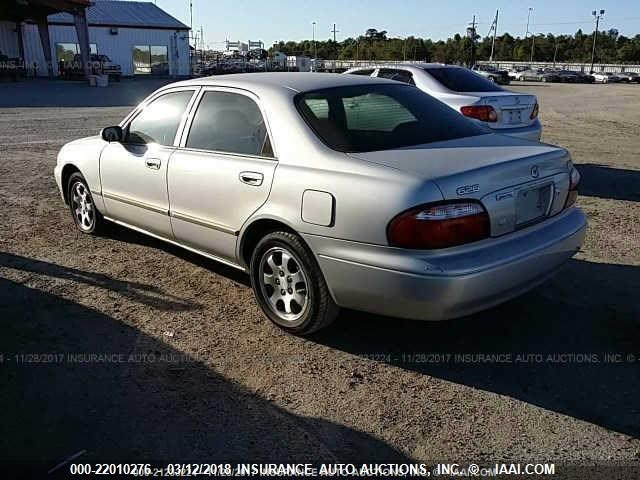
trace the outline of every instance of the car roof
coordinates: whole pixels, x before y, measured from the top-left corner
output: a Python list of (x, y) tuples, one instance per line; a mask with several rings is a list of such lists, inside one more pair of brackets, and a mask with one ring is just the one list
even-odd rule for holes
[(387, 83), (397, 85), (398, 83), (392, 80), (328, 73), (294, 72), (267, 72), (263, 73), (250, 73), (223, 75), (197, 78), (171, 84), (165, 88), (181, 86), (220, 86), (250, 90), (256, 93), (270, 91), (288, 91), (296, 93), (334, 87), (368, 84), (376, 84)]
[(458, 68), (466, 68), (456, 65), (445, 64), (439, 63), (390, 63), (386, 64), (382, 62), (381, 64), (369, 65), (365, 65), (351, 68), (347, 71), (381, 68), (414, 68), (418, 69), (429, 68), (449, 68), (453, 67)]

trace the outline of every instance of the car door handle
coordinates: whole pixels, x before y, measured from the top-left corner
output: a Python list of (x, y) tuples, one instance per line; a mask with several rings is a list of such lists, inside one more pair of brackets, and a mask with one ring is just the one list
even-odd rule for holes
[(264, 177), (262, 173), (256, 172), (250, 172), (246, 171), (240, 173), (239, 176), (240, 181), (249, 185), (256, 186), (260, 186), (263, 182)]
[(161, 160), (156, 158), (149, 158), (145, 160), (146, 165), (148, 168), (157, 170), (160, 168), (161, 164)]

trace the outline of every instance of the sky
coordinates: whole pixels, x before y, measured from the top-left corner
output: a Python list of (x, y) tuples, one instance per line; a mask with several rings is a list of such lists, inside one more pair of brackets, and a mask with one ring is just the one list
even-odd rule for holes
[[(591, 11), (604, 9), (605, 13), (600, 22), (600, 31), (616, 27), (622, 35), (631, 36), (640, 33), (640, 0), (530, 0), (491, 1), (455, 0), (434, 1), (422, 0), (282, 0), (261, 1), (236, 0), (192, 0), (194, 30), (203, 27), (205, 45), (211, 49), (223, 49), (225, 39), (232, 41), (262, 40), (267, 48), (277, 41), (312, 39), (315, 20), (315, 39), (332, 39), (331, 29), (336, 22), (337, 40), (360, 35), (368, 28), (387, 30), (389, 36), (400, 37), (412, 36), (443, 40), (457, 33), (463, 33), (475, 14), (478, 33), (483, 36), (487, 35), (497, 9), (499, 10), (498, 35), (507, 32), (515, 36), (525, 36), (528, 10), (532, 6), (529, 31), (535, 33), (573, 34), (580, 27), (586, 32), (593, 31), (595, 24)], [(155, 0), (156, 5), (190, 26), (189, 0)]]

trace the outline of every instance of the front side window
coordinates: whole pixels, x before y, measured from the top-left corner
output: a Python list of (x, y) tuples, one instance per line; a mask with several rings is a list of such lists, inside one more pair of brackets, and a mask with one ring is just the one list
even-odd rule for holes
[(249, 155), (273, 157), (271, 146), (265, 123), (259, 108), (255, 101), (244, 95), (226, 92), (209, 91), (205, 92), (195, 114), (186, 142), (186, 147), (203, 150)]
[(165, 94), (155, 99), (148, 105), (133, 119), (129, 125), (126, 139), (126, 143), (141, 144), (157, 143), (161, 145), (169, 146), (173, 145), (176, 134), (186, 108), (193, 94), (192, 90), (173, 92)]
[(456, 67), (427, 67), (423, 69), (436, 80), (450, 90), (457, 92), (483, 92), (502, 91), (503, 89), (480, 75), (468, 69)]
[(485, 130), (471, 122), (443, 103), (413, 87), (397, 84), (375, 84), (344, 87), (338, 87), (300, 93), (295, 98), (295, 104), (303, 118), (312, 129), (329, 147), (342, 152), (359, 152), (387, 150), (485, 134)]

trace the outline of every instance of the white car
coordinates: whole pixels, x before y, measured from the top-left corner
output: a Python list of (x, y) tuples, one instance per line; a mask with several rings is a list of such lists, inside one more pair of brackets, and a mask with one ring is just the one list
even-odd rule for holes
[(618, 74), (611, 72), (601, 72), (595, 73), (594, 71), (593, 75), (596, 83), (619, 83), (622, 79)]
[(541, 137), (542, 127), (538, 117), (538, 103), (535, 95), (518, 93), (507, 90), (466, 68), (450, 65), (422, 63), (424, 64), (413, 64), (383, 65), (373, 67), (359, 67), (348, 70), (344, 74), (364, 75), (395, 80), (414, 85), (465, 116), (488, 128), (494, 133), (499, 133), (521, 138), (538, 141)]

